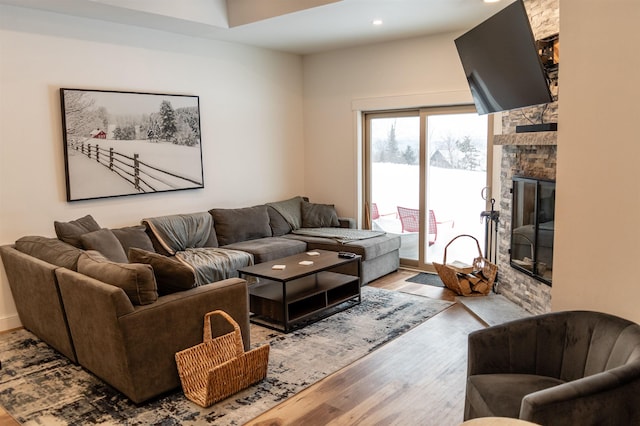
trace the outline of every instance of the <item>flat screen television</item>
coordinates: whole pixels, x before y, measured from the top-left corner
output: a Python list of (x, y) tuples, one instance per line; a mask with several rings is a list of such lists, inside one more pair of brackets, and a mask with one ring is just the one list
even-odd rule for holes
[(553, 100), (545, 71), (538, 53), (527, 13), (522, 0), (517, 0), (455, 40), (456, 45), (478, 113), (485, 114), (547, 103)]

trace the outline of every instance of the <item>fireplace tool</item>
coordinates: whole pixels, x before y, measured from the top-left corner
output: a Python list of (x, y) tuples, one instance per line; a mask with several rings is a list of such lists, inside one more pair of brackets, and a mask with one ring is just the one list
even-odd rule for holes
[[(484, 221), (485, 225), (485, 244), (484, 248), (485, 256), (492, 264), (497, 264), (498, 225), (499, 221), (499, 211), (494, 210), (495, 201), (492, 197), (490, 201), (491, 205), (491, 210), (481, 212), (481, 221)], [(484, 188), (482, 192), (482, 196), (485, 201), (487, 198), (488, 188)], [(494, 292), (497, 293), (498, 280), (496, 276), (493, 287)]]

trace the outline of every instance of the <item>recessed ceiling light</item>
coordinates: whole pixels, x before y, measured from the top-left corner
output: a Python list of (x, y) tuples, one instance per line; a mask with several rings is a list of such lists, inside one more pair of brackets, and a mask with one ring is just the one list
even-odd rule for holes
[(500, 1), (501, 0), (484, 0), (485, 3), (496, 3)]
[(383, 21), (381, 19), (377, 19), (372, 21), (372, 24), (378, 26), (383, 24)]

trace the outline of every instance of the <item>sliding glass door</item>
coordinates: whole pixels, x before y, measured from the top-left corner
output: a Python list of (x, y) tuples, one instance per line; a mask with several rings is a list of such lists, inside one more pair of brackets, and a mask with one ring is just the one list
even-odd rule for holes
[[(364, 183), (365, 222), (370, 228), (400, 235), (402, 243), (400, 254), (402, 264), (426, 270), (432, 270), (431, 262), (442, 262), (446, 245), (456, 235), (469, 234), (477, 238), (482, 248), (484, 240), (484, 228), (479, 214), (487, 208), (481, 191), (487, 184), (489, 151), (487, 142), (488, 130), (488, 116), (479, 116), (472, 107), (449, 107), (365, 114)], [(471, 239), (461, 239), (447, 249), (447, 260), (471, 261), (477, 254), (477, 247)]]

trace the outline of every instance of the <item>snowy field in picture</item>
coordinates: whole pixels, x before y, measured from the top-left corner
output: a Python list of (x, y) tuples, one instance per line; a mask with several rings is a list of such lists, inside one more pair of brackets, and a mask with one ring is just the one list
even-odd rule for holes
[(71, 201), (107, 197), (198, 188), (203, 188), (203, 179), (199, 111), (199, 101), (198, 96), (170, 95), (67, 89), (61, 89), (65, 147), (65, 162), (67, 173), (67, 199)]

